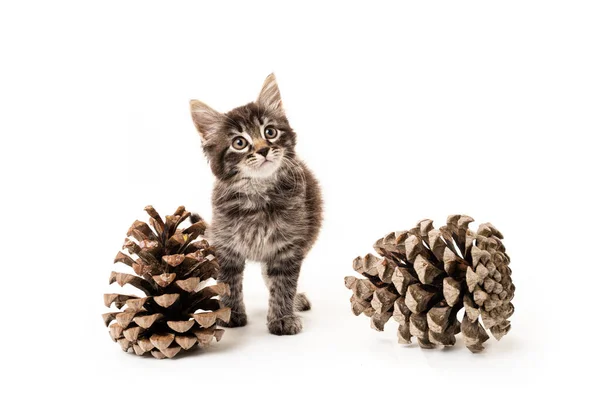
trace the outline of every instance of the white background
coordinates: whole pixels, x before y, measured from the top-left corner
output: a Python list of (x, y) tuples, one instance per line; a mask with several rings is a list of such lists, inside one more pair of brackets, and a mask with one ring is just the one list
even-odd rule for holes
[[(0, 5), (0, 77), (2, 298), (2, 397), (123, 398), (294, 398), (320, 394), (332, 398), (504, 398), (508, 396), (597, 393), (594, 380), (598, 353), (598, 146), (600, 98), (600, 6), (594, 1), (539, 1), (299, 2), (293, 5), (287, 2), (17, 1)], [(188, 113), (188, 101), (195, 97), (223, 112), (255, 99), (265, 76), (275, 71), (291, 124), (298, 133), (298, 152), (322, 182), (327, 212), (321, 237), (304, 266), (301, 282), (315, 309), (303, 315), (304, 332), (291, 338), (268, 335), (266, 324), (267, 295), (257, 265), (248, 266), (245, 284), (249, 326), (227, 331), (222, 341), (203, 353), (162, 361), (125, 354), (110, 339), (100, 317), (112, 262), (130, 224), (152, 203), (164, 215), (182, 204), (209, 219), (212, 177)], [(452, 213), (467, 213), (480, 222), (492, 222), (504, 233), (517, 289), (512, 331), (502, 341), (488, 340), (485, 352), (473, 356), (460, 340), (453, 349), (427, 351), (397, 344), (393, 320), (382, 334), (370, 329), (368, 318), (352, 316), (343, 277), (352, 274), (351, 259), (369, 252), (375, 240), (393, 230), (409, 229), (421, 218), (433, 218), (439, 227)]]

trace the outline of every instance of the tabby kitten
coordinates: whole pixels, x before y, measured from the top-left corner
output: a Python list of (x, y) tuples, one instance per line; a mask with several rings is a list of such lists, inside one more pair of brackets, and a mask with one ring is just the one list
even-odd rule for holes
[(198, 100), (190, 101), (192, 118), (202, 140), (203, 148), (216, 179), (213, 194), (213, 220), (208, 233), (210, 241), (215, 248), (221, 267), (218, 280), (230, 285), (231, 294), (222, 298), (223, 303), (232, 309), (231, 321), (224, 326), (234, 327), (246, 325), (247, 321), (242, 292), (242, 277), (246, 260), (262, 262), (263, 274), (270, 294), (267, 324), (270, 332), (277, 335), (292, 335), (302, 331), (301, 319), (293, 313), (310, 309), (310, 304), (304, 294), (297, 294), (297, 284), (302, 262), (317, 238), (322, 219), (322, 200), (317, 180), (295, 153), (296, 135), (290, 126), (284, 112), (275, 76), (271, 74), (266, 79), (257, 100), (224, 114), (219, 113)]

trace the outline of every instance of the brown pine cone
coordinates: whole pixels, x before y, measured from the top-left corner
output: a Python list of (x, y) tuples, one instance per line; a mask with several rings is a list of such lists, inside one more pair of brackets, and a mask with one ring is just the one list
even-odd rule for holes
[[(483, 350), (482, 343), (489, 338), (486, 329), (499, 341), (510, 329), (509, 317), (515, 312), (511, 302), (515, 288), (511, 279), (510, 260), (501, 241), (503, 235), (490, 223), (480, 225), (476, 233), (468, 229), (468, 224), (474, 220), (467, 216), (453, 215), (448, 217), (446, 226), (434, 230), (432, 220), (421, 220), (414, 229), (390, 234), (375, 243), (374, 248), (383, 259), (371, 254), (354, 259), (353, 269), (363, 275), (364, 279), (348, 276), (345, 280), (346, 286), (354, 292), (351, 301), (353, 313), (357, 315), (363, 313), (371, 318), (371, 326), (378, 331), (383, 330), (385, 324), (392, 316), (399, 322), (398, 337), (400, 343), (409, 343), (414, 335), (422, 348), (432, 348), (436, 345), (452, 346), (456, 343), (455, 335), (462, 332), (467, 347), (474, 353)], [(464, 307), (464, 316), (460, 322), (457, 314)]]
[(111, 337), (126, 353), (130, 348), (138, 355), (149, 353), (158, 358), (172, 358), (182, 350), (188, 350), (197, 346), (206, 348), (214, 338), (219, 341), (225, 331), (216, 328), (217, 320), (229, 321), (230, 309), (225, 307), (214, 297), (228, 293), (229, 287), (223, 283), (207, 286), (206, 281), (217, 276), (218, 267), (213, 250), (205, 240), (196, 240), (204, 234), (206, 223), (196, 215), (191, 218), (194, 223), (182, 230), (178, 226), (192, 215), (181, 206), (172, 215), (166, 216), (164, 221), (151, 205), (145, 209), (150, 216), (150, 225), (136, 220), (129, 230), (123, 247), (130, 255), (120, 251), (114, 260), (130, 266), (136, 275), (112, 271), (109, 282), (123, 286), (127, 284), (140, 290), (144, 295), (104, 294), (104, 302), (107, 307), (114, 305), (119, 310), (102, 314)]

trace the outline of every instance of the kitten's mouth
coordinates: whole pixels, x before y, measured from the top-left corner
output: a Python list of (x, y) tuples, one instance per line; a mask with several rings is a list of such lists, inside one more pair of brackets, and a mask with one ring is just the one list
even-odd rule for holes
[(271, 160), (265, 159), (256, 167), (258, 169), (275, 163)]
[(259, 159), (255, 158), (252, 163), (244, 165), (244, 170), (245, 174), (251, 177), (258, 178), (265, 178), (271, 176), (279, 167), (282, 158), (275, 156), (272, 157)]

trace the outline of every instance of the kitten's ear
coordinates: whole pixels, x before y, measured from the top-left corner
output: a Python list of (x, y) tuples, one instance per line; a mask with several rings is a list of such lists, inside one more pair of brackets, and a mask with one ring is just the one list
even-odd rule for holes
[(222, 120), (223, 115), (205, 104), (197, 100), (191, 100), (190, 103), (191, 114), (195, 126), (198, 131), (203, 142), (207, 140), (211, 134), (216, 133), (219, 124)]
[(258, 98), (256, 102), (260, 106), (273, 111), (283, 112), (283, 107), (280, 92), (276, 80), (275, 76), (272, 72), (265, 80), (262, 88)]

